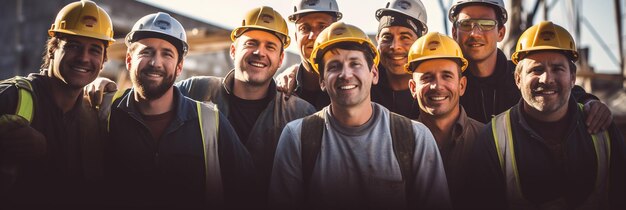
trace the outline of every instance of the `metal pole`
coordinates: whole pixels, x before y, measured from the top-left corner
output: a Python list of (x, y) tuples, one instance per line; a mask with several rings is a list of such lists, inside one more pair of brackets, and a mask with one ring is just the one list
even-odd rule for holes
[[(619, 63), (622, 73), (623, 76), (626, 77), (626, 67), (624, 61), (623, 41), (622, 38), (623, 31), (622, 27), (621, 6), (621, 1), (619, 0), (615, 0), (615, 14), (617, 26), (619, 55), (620, 56)], [(622, 87), (626, 87), (626, 82), (622, 83)]]

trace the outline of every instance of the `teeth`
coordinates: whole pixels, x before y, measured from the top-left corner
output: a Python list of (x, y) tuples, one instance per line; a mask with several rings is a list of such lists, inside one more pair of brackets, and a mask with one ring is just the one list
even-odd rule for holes
[(88, 72), (88, 70), (84, 68), (74, 68), (75, 71), (84, 72), (82, 73), (87, 72)]
[(261, 63), (254, 62), (250, 62), (250, 65), (257, 67), (261, 67), (259, 68), (265, 67), (265, 65)]
[(442, 96), (438, 96), (434, 97), (430, 97), (430, 100), (436, 101), (440, 101), (445, 99), (448, 97)]
[(340, 89), (345, 90), (356, 88), (356, 85), (350, 85), (346, 86), (341, 86)]
[(161, 75), (157, 73), (151, 72), (153, 73), (146, 73), (147, 76), (154, 77), (161, 77)]
[(401, 60), (407, 57), (404, 56), (401, 56), (399, 57), (397, 56), (392, 58), (395, 60)]

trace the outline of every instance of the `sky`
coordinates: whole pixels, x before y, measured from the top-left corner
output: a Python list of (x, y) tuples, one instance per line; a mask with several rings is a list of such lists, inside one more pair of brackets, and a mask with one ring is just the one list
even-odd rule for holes
[[(139, 0), (149, 4), (176, 12), (219, 26), (229, 29), (233, 29), (239, 25), (247, 10), (260, 6), (271, 6), (285, 18), (292, 13), (291, 0), (174, 0)], [(582, 5), (582, 14), (601, 36), (615, 58), (619, 58), (616, 23), (614, 9), (613, 0), (573, 0)], [(342, 21), (359, 27), (368, 33), (375, 34), (378, 24), (374, 15), (376, 10), (385, 6), (388, 0), (337, 0), (340, 10), (343, 14)], [(601, 46), (599, 41), (595, 39), (589, 29), (581, 24), (582, 29), (579, 46), (586, 46), (590, 48), (590, 63), (599, 73), (620, 73), (619, 64), (615, 63)], [(452, 0), (443, 0), (446, 11), (442, 11), (438, 0), (422, 0), (426, 8), (428, 15), (427, 23), (429, 30), (445, 33), (450, 30), (450, 23), (445, 29), (443, 22)], [(549, 4), (554, 6), (549, 13), (549, 19), (572, 32), (574, 28), (570, 16), (565, 2), (570, 0), (547, 0)], [(531, 8), (536, 0), (523, 0), (523, 8)], [(535, 17), (535, 24), (544, 19), (542, 11)], [(294, 24), (288, 22), (290, 34), (294, 31)], [(293, 43), (288, 50), (296, 53), (297, 49)], [(625, 0), (620, 0), (624, 9)], [(505, 0), (506, 5), (511, 0)], [(622, 21), (626, 21), (623, 14)]]

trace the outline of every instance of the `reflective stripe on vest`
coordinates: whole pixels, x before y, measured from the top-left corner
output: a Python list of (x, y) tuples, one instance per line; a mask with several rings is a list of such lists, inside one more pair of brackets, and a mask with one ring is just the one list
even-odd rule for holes
[[(29, 123), (31, 123), (33, 118), (34, 110), (34, 105), (32, 93), (29, 91), (33, 89), (30, 81), (22, 77), (16, 77), (15, 79), (17, 84), (18, 94), (18, 102), (15, 114), (23, 117), (28, 120)], [(28, 87), (23, 87), (24, 84)]]
[(198, 115), (204, 153), (205, 177), (205, 190), (207, 201), (209, 207), (218, 207), (223, 206), (223, 190), (221, 174), (218, 151), (219, 114), (219, 112), (213, 104), (206, 104), (196, 101)]
[[(510, 114), (510, 109), (492, 119), (492, 132), (501, 169), (505, 177), (507, 198), (509, 209), (545, 209), (557, 207), (558, 208), (566, 208), (564, 200), (560, 199), (542, 204), (539, 206), (532, 204), (524, 198), (521, 189), (518, 170), (514, 152), (513, 139)], [(608, 204), (607, 196), (608, 188), (610, 156), (610, 140), (607, 130), (602, 133), (591, 135), (596, 155), (597, 163), (597, 172), (594, 191), (589, 196), (587, 200), (580, 206), (576, 209), (597, 209)], [(582, 111), (582, 104), (579, 104), (578, 108)]]

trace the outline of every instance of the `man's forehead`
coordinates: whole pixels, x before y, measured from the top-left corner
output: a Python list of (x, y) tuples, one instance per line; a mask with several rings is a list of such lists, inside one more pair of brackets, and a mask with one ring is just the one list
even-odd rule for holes
[(496, 12), (493, 7), (487, 5), (477, 4), (472, 4), (474, 5), (470, 5), (462, 7), (459, 11), (458, 19), (469, 19), (486, 18), (495, 19), (496, 17)]
[(533, 52), (525, 56), (523, 60), (532, 64), (567, 64), (569, 60), (567, 56), (562, 53), (554, 51), (536, 51), (538, 52)]
[(250, 29), (243, 33), (238, 39), (241, 39), (242, 41), (253, 40), (261, 42), (268, 42), (272, 43), (276, 45), (280, 45), (281, 42), (279, 38), (274, 34), (264, 30), (260, 30)]
[(331, 61), (342, 60), (361, 60), (359, 59), (365, 60), (365, 56), (363, 52), (358, 50), (348, 50), (337, 48), (333, 49), (331, 49), (326, 51), (323, 56), (327, 62)]
[(104, 45), (103, 41), (102, 40), (93, 38), (80, 36), (70, 35), (65, 35), (61, 37), (59, 37), (59, 39), (69, 43), (79, 43), (87, 45), (95, 45), (103, 47)]
[(406, 33), (417, 36), (413, 30), (403, 26), (390, 26), (382, 29), (381, 28), (380, 34), (406, 34)]
[(298, 19), (295, 24), (298, 25), (304, 24), (325, 23), (332, 23), (334, 17), (331, 15), (327, 13), (323, 12), (312, 12), (310, 13), (302, 14)]
[(459, 65), (456, 61), (449, 59), (443, 58), (440, 58), (436, 59), (432, 59), (424, 61), (415, 69), (415, 73), (421, 73), (425, 74), (427, 73), (448, 72), (458, 72)]

